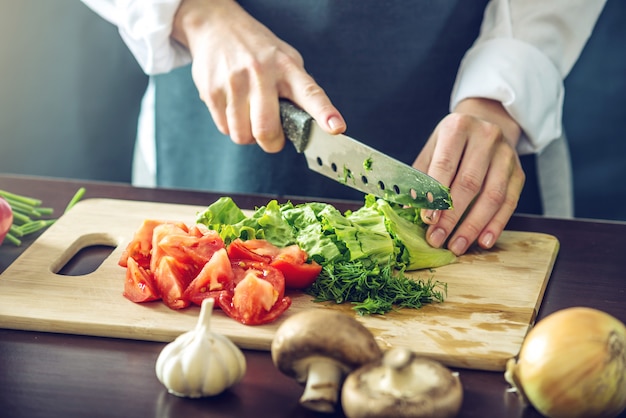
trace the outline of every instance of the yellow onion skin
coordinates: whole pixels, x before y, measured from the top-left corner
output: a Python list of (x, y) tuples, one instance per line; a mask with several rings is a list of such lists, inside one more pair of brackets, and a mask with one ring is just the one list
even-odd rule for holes
[(518, 390), (540, 413), (550, 418), (573, 417), (615, 417), (626, 408), (626, 328), (622, 322), (607, 313), (592, 308), (574, 307), (555, 312), (537, 323), (524, 340), (516, 363), (513, 359), (508, 365), (507, 378)]

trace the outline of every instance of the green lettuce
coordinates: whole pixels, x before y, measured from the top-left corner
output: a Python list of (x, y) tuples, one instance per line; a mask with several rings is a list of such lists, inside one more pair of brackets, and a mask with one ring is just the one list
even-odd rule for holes
[(197, 222), (217, 231), (227, 244), (237, 238), (246, 239), (265, 239), (281, 248), (296, 243), (314, 260), (322, 265), (343, 262), (362, 260), (381, 266), (387, 265), (404, 270), (412, 270), (437, 267), (454, 262), (455, 256), (450, 251), (431, 247), (425, 240), (426, 225), (421, 221), (418, 208), (404, 208), (367, 194), (364, 205), (359, 210), (342, 213), (330, 204), (316, 202), (294, 205), (290, 202), (281, 204), (272, 199), (267, 205), (257, 208), (249, 217), (228, 197), (222, 197), (198, 214)]

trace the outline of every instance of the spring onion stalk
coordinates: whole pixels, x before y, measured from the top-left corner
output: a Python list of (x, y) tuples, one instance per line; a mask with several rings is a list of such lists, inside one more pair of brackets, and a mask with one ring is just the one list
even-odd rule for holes
[[(41, 206), (43, 202), (39, 199), (33, 197), (25, 196), (2, 190), (0, 190), (0, 196), (10, 205), (13, 219), (12, 224), (5, 237), (5, 241), (15, 246), (20, 246), (22, 242), (21, 238), (45, 229), (54, 223), (57, 219), (41, 219), (45, 217), (51, 217), (54, 213), (53, 208)], [(86, 191), (84, 187), (80, 187), (74, 195), (66, 207), (64, 213), (70, 210), (76, 203), (82, 199)]]

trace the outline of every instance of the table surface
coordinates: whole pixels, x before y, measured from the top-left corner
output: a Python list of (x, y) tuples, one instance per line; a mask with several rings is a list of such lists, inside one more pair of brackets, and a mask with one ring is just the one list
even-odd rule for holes
[[(192, 400), (173, 396), (158, 382), (154, 370), (155, 360), (165, 344), (152, 342), (0, 329), (0, 415), (8, 417), (148, 417), (259, 417), (297, 417), (342, 416), (341, 411), (331, 415), (313, 413), (297, 405), (302, 387), (276, 370), (268, 352), (244, 351), (249, 366), (243, 381), (217, 397)], [(552, 234), (560, 240), (561, 247), (538, 316), (539, 320), (551, 313), (570, 306), (587, 306), (600, 309), (626, 322), (626, 256), (626, 223), (585, 220), (567, 220), (517, 215), (509, 221), (508, 229)], [(39, 198), (59, 215), (79, 187), (86, 187), (85, 199), (95, 197), (201, 205), (208, 205), (221, 195), (194, 191), (135, 188), (121, 184), (4, 175), (0, 175), (0, 189)], [(508, 392), (509, 386), (500, 373), (458, 369), (464, 389), (464, 401), (459, 417), (539, 417), (537, 412), (520, 404), (517, 395)], [(66, 274), (78, 275), (93, 269), (102, 259), (102, 254), (95, 250), (79, 252), (64, 268)], [(25, 239), (19, 248), (6, 243), (0, 249), (0, 273), (39, 235), (34, 234)], [(288, 197), (232, 195), (233, 199), (242, 208), (254, 208), (274, 198), (284, 201)], [(343, 210), (356, 207), (354, 202), (332, 201), (334, 205)], [(33, 304), (37, 301), (37, 290), (33, 288)]]

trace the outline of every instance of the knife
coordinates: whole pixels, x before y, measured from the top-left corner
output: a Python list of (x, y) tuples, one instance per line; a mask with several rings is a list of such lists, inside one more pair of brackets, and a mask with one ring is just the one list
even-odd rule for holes
[(452, 205), (449, 189), (430, 176), (389, 156), (345, 135), (334, 135), (324, 132), (309, 114), (288, 100), (280, 99), (280, 112), (282, 125), (285, 135), (293, 144), (298, 153), (303, 153), (310, 169), (364, 193), (371, 194), (389, 201), (408, 206), (429, 209), (450, 209)]

